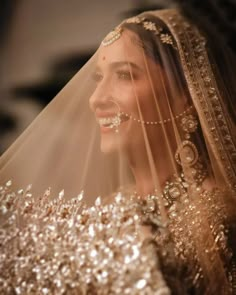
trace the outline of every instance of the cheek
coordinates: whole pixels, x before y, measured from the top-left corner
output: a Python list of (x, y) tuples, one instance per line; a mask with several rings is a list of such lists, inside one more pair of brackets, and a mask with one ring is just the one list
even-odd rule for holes
[(123, 84), (119, 84), (118, 88), (120, 101), (123, 110), (126, 112), (135, 116), (139, 115), (139, 107), (137, 106), (140, 106), (142, 112), (145, 108), (147, 108), (149, 103), (147, 102), (153, 100), (151, 96), (152, 93), (150, 88), (146, 80), (139, 80), (137, 81), (133, 80), (135, 81), (130, 81)]
[(116, 93), (117, 93), (116, 97), (117, 97), (118, 102), (120, 105), (121, 110), (130, 114), (136, 114), (138, 109), (137, 106), (137, 101), (135, 93), (134, 87), (130, 82), (130, 86), (127, 82), (127, 85), (119, 85), (121, 86), (116, 88), (118, 88)]
[[(128, 82), (123, 84), (121, 83), (116, 83), (116, 87), (114, 89), (113, 95), (117, 100), (120, 106), (121, 110), (130, 114), (136, 117), (136, 118), (140, 118), (139, 106), (143, 117), (145, 121), (154, 121), (159, 118), (158, 113), (158, 107), (160, 107), (160, 101), (164, 97), (158, 93), (161, 91), (156, 90), (154, 91), (151, 86), (149, 81), (145, 79), (145, 80), (135, 82)], [(158, 106), (157, 104), (158, 101)]]
[[(152, 121), (157, 120), (158, 116), (157, 105), (157, 101), (159, 101), (159, 96), (157, 92), (156, 91), (154, 92), (148, 81), (144, 84), (140, 85), (136, 88), (136, 92), (139, 106), (140, 106), (140, 110), (145, 121)], [(137, 102), (135, 99), (136, 105), (137, 107)]]

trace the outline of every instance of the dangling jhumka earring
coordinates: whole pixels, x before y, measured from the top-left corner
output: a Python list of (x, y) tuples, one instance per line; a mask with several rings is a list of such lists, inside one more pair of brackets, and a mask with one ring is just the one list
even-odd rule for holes
[(183, 131), (185, 132), (184, 137), (185, 138), (178, 147), (175, 155), (175, 159), (178, 164), (182, 167), (183, 171), (183, 176), (185, 180), (191, 184), (195, 183), (198, 185), (202, 183), (206, 176), (206, 172), (200, 159), (197, 148), (194, 143), (190, 140), (191, 136), (190, 134), (195, 132), (198, 127), (198, 122), (195, 116), (190, 114), (184, 116), (181, 120), (181, 126)]
[[(195, 116), (189, 113), (193, 106), (191, 106), (185, 110), (182, 114), (181, 121), (181, 126), (184, 133), (184, 139), (178, 147), (175, 155), (175, 159), (178, 164), (182, 167), (183, 172), (178, 175), (174, 174), (165, 184), (163, 189), (162, 194), (164, 205), (167, 209), (168, 215), (170, 219), (175, 218), (176, 214), (176, 206), (177, 202), (184, 202), (189, 197), (188, 190), (192, 184), (197, 187), (203, 182), (207, 175), (198, 153), (197, 147), (195, 145), (191, 140), (191, 133), (193, 133), (197, 130), (198, 126), (198, 122)], [(137, 199), (146, 218), (157, 218), (158, 221), (160, 213), (158, 207), (160, 195), (156, 189), (155, 189), (153, 193), (145, 196), (141, 196), (134, 192), (134, 197)], [(164, 122), (161, 122), (157, 124), (164, 124)], [(172, 120), (177, 118), (174, 117)], [(178, 114), (178, 119), (180, 116)]]

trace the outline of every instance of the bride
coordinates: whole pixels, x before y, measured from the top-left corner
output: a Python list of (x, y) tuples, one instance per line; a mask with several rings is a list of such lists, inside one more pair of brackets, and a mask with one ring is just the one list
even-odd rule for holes
[[(236, 261), (235, 246), (236, 217), (234, 212), (236, 183), (235, 164), (236, 155), (235, 136), (235, 115), (233, 105), (235, 90), (233, 82), (235, 68), (232, 64), (230, 53), (209, 43), (201, 32), (176, 10), (149, 11), (124, 21), (105, 37), (96, 53), (84, 67), (65, 87), (35, 121), (2, 157), (0, 161), (1, 199), (0, 262), (0, 290), (5, 294), (234, 294), (236, 290)], [(223, 66), (219, 66), (219, 55)]]

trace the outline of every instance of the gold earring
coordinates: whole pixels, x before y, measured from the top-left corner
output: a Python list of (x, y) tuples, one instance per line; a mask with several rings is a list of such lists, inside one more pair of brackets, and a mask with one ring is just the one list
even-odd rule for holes
[(198, 126), (198, 122), (195, 116), (191, 114), (182, 117), (181, 122), (181, 126), (183, 131), (185, 132), (184, 137), (185, 138), (180, 145), (179, 145), (175, 154), (175, 159), (178, 164), (183, 168), (183, 175), (186, 181), (190, 183), (195, 183), (198, 185), (203, 182), (206, 176), (206, 172), (201, 162), (197, 148), (194, 143), (190, 139), (192, 134), (197, 130)]

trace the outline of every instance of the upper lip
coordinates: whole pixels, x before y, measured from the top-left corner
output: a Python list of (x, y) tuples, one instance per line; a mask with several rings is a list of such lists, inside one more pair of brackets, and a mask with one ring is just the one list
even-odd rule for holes
[(107, 112), (109, 111), (105, 112), (104, 111), (102, 112), (96, 112), (95, 114), (98, 119), (101, 118), (109, 118), (117, 116), (119, 114), (116, 112), (109, 112), (111, 111)]

